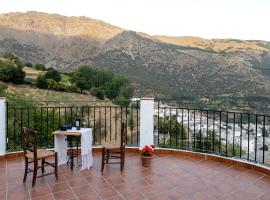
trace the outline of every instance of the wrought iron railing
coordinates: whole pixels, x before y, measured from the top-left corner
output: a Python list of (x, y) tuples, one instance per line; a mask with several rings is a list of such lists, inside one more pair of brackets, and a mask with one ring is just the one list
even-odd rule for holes
[(270, 165), (270, 139), (269, 135), (270, 131), (270, 116), (233, 111), (228, 111), (208, 110), (171, 106), (165, 103), (157, 102), (155, 106), (155, 142), (159, 147), (181, 149), (215, 154), (228, 157), (233, 157), (247, 160), (253, 162)]
[(28, 127), (38, 131), (39, 133), (39, 142), (41, 147), (52, 148), (54, 144), (53, 139), (52, 132), (58, 129), (61, 124), (72, 124), (74, 127), (76, 118), (80, 118), (83, 127), (89, 127), (93, 129), (93, 145), (99, 145), (112, 140), (116, 140), (120, 135), (121, 121), (126, 123), (127, 140), (126, 143), (130, 146), (138, 146), (139, 140), (139, 102), (120, 102), (125, 105), (118, 105), (107, 102), (100, 102), (94, 101), (92, 102), (38, 102), (38, 106), (17, 106), (16, 102), (7, 102), (7, 151), (16, 151), (21, 150), (21, 133), (23, 127)]

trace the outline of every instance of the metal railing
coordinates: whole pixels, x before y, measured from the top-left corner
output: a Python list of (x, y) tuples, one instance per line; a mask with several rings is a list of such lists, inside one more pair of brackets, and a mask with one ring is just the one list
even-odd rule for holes
[(270, 116), (248, 113), (232, 111), (208, 110), (171, 106), (157, 102), (155, 106), (155, 131), (154, 136), (155, 142), (159, 147), (181, 149), (193, 151), (210, 153), (228, 157), (240, 158), (248, 161), (268, 165), (270, 165), (270, 139), (269, 135), (270, 131)]
[(15, 102), (7, 103), (7, 150), (8, 152), (21, 150), (21, 135), (23, 127), (28, 127), (38, 131), (39, 133), (39, 146), (48, 148), (52, 148), (54, 145), (53, 137), (51, 133), (59, 128), (60, 125), (65, 124), (70, 124), (75, 125), (76, 118), (80, 118), (82, 123), (82, 127), (89, 127), (93, 129), (93, 145), (100, 145), (110, 141), (119, 139), (120, 133), (121, 123), (124, 122), (128, 125), (126, 126), (127, 138), (126, 145), (133, 146), (138, 146), (139, 142), (139, 102), (125, 102), (123, 106), (105, 102), (100, 102), (95, 101), (91, 102), (38, 102), (38, 106), (17, 106)]

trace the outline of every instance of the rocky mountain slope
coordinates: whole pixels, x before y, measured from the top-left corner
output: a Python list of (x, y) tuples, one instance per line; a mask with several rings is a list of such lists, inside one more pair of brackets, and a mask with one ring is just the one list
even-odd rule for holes
[(250, 49), (254, 51), (262, 51), (270, 48), (270, 42), (263, 41), (249, 40), (228, 39), (212, 39), (210, 40), (197, 37), (190, 37), (188, 36), (180, 37), (160, 36), (152, 36), (159, 40), (164, 42), (173, 44), (178, 45), (194, 47), (211, 50), (212, 48), (212, 51), (225, 51), (230, 52), (238, 50)]
[[(18, 56), (30, 61), (37, 58), (40, 62), (50, 66), (56, 67), (63, 70), (71, 70), (72, 66), (77, 66), (82, 63), (91, 64), (91, 59), (98, 51), (102, 46), (105, 41), (123, 31), (123, 29), (110, 25), (101, 21), (83, 17), (67, 17), (55, 14), (50, 14), (34, 12), (28, 12), (26, 13), (12, 13), (0, 15), (0, 40), (1, 44), (0, 49), (0, 53), (6, 51), (11, 51), (17, 54)], [(33, 50), (28, 49), (30, 45)], [(29, 51), (33, 53), (29, 55)], [(9, 46), (8, 43), (12, 43)]]
[(146, 34), (128, 31), (97, 20), (84, 17), (68, 17), (52, 14), (32, 12), (25, 13), (12, 13), (0, 15), (0, 54), (6, 52), (12, 52), (27, 62), (42, 63), (49, 67), (54, 67), (63, 71), (69, 71), (83, 64), (106, 68), (130, 78), (135, 84), (139, 95), (149, 95), (149, 93), (177, 98), (188, 97), (193, 98), (203, 96), (243, 97), (258, 96), (268, 97), (270, 93), (270, 42), (263, 41), (223, 40), (206, 40), (201, 38), (191, 37), (150, 36)]
[(232, 54), (217, 53), (209, 52), (206, 50), (157, 42), (147, 38), (142, 37), (134, 32), (124, 32), (106, 42), (101, 52), (94, 58), (94, 62), (100, 66), (104, 66), (117, 72), (122, 73), (142, 84), (150, 86), (165, 93), (177, 96), (190, 96), (219, 95), (228, 96), (235, 95), (239, 96), (252, 95), (267, 95), (270, 87), (268, 78), (254, 69), (250, 63), (241, 57), (237, 57)]

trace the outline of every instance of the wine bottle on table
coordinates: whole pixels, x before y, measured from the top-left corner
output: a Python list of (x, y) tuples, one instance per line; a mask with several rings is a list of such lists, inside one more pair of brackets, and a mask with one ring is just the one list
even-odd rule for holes
[(76, 120), (76, 130), (80, 130), (80, 119), (78, 117)]

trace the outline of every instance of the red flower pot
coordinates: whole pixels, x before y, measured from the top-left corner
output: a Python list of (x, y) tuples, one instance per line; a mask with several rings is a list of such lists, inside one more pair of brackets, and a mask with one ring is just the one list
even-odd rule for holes
[(141, 154), (141, 159), (143, 167), (150, 167), (151, 165), (151, 163), (153, 156), (142, 156)]

